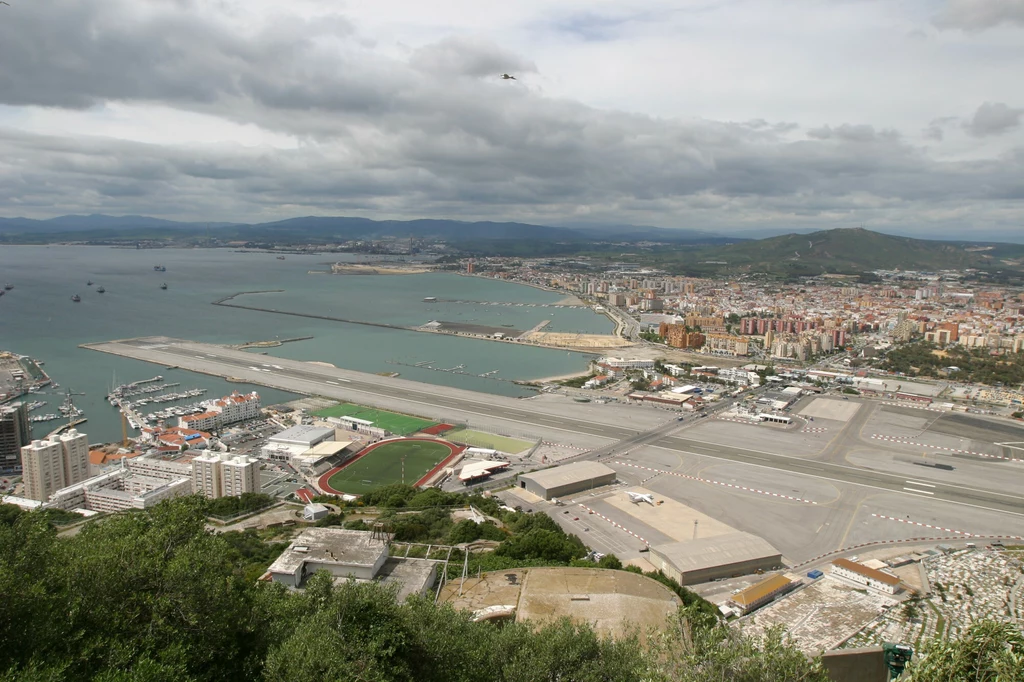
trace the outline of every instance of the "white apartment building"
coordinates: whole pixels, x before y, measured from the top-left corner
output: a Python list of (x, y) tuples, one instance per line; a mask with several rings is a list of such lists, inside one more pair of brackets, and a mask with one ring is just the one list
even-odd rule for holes
[(125, 466), (94, 477), (55, 492), (46, 506), (68, 510), (77, 509), (111, 513), (132, 509), (147, 509), (167, 499), (192, 494), (191, 481), (187, 478), (174, 478), (154, 477), (134, 474)]
[(598, 364), (604, 364), (614, 368), (623, 369), (653, 369), (655, 364), (655, 360), (631, 359), (608, 357), (599, 359)]
[(250, 457), (220, 453), (211, 453), (192, 459), (192, 487), (195, 492), (210, 498), (217, 498), (227, 496), (238, 496), (244, 493), (259, 492), (259, 461)]
[(234, 423), (254, 419), (260, 416), (261, 404), (260, 397), (257, 392), (242, 394), (236, 392), (219, 399), (204, 401), (201, 405), (206, 408), (205, 412), (193, 415), (186, 415), (179, 418), (179, 426), (206, 431)]
[(832, 562), (830, 574), (843, 580), (888, 594), (895, 594), (901, 582), (900, 578), (847, 559), (839, 558)]
[(23, 479), (25, 487), (25, 497), (43, 502), (47, 501), (56, 491), (84, 480), (89, 476), (88, 441), (87, 436), (72, 429), (65, 434), (53, 435), (47, 440), (36, 440), (22, 448)]
[(189, 463), (145, 456), (127, 459), (127, 466), (132, 473), (159, 478), (172, 478), (191, 477), (192, 469)]

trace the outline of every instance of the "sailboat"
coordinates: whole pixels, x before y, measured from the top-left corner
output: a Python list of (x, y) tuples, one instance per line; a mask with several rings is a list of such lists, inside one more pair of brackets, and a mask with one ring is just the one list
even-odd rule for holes
[(106, 292), (104, 291), (106, 291), (104, 287), (102, 285), (96, 289), (97, 292), (101, 294)]
[(161, 289), (166, 290), (168, 287), (166, 283), (162, 283), (160, 287)]
[(87, 282), (87, 286), (91, 286), (93, 285), (93, 281), (92, 280), (88, 280)]
[(81, 298), (78, 294), (74, 294), (70, 299), (74, 302), (80, 302)]

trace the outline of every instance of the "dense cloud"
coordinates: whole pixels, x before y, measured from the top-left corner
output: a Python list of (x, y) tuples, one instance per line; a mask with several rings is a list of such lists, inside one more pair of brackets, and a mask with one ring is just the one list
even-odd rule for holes
[[(745, 123), (659, 117), (600, 108), (544, 93), (542, 70), (532, 61), (482, 36), (447, 35), (405, 50), (377, 44), (350, 17), (272, 15), (265, 21), (235, 21), (240, 15), (185, 0), (52, 0), (21, 5), (0, 23), (0, 103), (21, 111), (73, 111), (95, 119), (112, 106), (168, 112), (165, 138), (174, 138), (175, 112), (186, 112), (274, 133), (274, 145), (146, 143), (85, 134), (60, 126), (41, 134), (0, 123), (0, 213), (43, 216), (72, 212), (140, 213), (194, 219), (267, 220), (302, 214), (357, 214), (372, 217), (443, 217), (514, 219), (541, 222), (601, 220), (709, 228), (754, 227), (763, 222), (826, 226), (864, 222), (945, 226), (973, 220), (997, 230), (1018, 224), (1024, 162), (1018, 151), (988, 160), (937, 160), (895, 130), (856, 123), (812, 126), (752, 119)], [(965, 126), (970, 135), (990, 137), (1019, 125), (1021, 110), (987, 102)], [(941, 141), (948, 117), (934, 120), (924, 137)], [(500, 81), (501, 72), (518, 73), (519, 81)]]
[(964, 125), (970, 134), (979, 137), (1002, 134), (1018, 127), (1024, 114), (1024, 108), (1012, 108), (1003, 103), (996, 103), (986, 102), (979, 107), (970, 121)]
[(934, 22), (938, 27), (949, 29), (956, 28), (968, 31), (978, 31), (994, 27), (1001, 24), (1024, 26), (1024, 0), (948, 0), (947, 4), (935, 18)]

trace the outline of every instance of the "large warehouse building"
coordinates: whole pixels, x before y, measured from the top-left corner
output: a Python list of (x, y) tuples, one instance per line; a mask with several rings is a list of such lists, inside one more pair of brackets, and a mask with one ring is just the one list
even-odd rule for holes
[(614, 470), (602, 464), (594, 462), (579, 462), (531, 473), (521, 474), (519, 478), (519, 487), (548, 500), (553, 498), (569, 496), (584, 491), (611, 484), (615, 481), (616, 474)]
[(701, 539), (657, 545), (650, 548), (650, 561), (657, 568), (682, 585), (690, 585), (709, 581), (714, 579), (754, 573), (758, 570), (772, 570), (782, 566), (781, 553), (768, 542), (757, 536), (741, 532), (736, 532)]

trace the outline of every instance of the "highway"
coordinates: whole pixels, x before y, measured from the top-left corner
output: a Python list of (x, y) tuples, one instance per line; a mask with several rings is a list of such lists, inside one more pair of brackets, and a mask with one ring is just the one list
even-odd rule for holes
[[(614, 442), (580, 457), (593, 458), (617, 454), (644, 444), (689, 454), (758, 466), (930, 499), (971, 505), (1024, 515), (1024, 497), (1007, 493), (939, 483), (919, 483), (902, 476), (837, 463), (839, 452), (829, 451), (833, 461), (821, 461), (691, 439), (671, 433), (687, 424), (664, 421), (664, 413), (610, 405), (599, 406), (561, 403), (525, 402), (512, 398), (373, 375), (335, 367), (254, 354), (213, 345), (156, 337), (95, 344), (84, 344), (86, 348), (203, 373), (240, 378), (284, 390), (358, 401), (380, 407), (381, 396), (408, 405), (409, 412), (440, 419), (446, 409), (451, 416), (473, 415), (539, 429), (592, 436)], [(633, 422), (628, 428), (621, 425), (627, 418)]]

